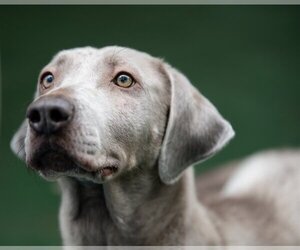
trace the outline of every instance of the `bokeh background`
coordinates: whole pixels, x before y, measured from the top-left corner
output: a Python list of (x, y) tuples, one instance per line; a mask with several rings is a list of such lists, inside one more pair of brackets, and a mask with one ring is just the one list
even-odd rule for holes
[(109, 45), (121, 45), (135, 48), (163, 58), (185, 73), (194, 84), (217, 106), (220, 111), (232, 124), (236, 131), (236, 137), (222, 152), (212, 159), (198, 166), (196, 171), (201, 172), (225, 162), (242, 157), (263, 149), (283, 147), (295, 147), (300, 145), (300, 118), (299, 114), (300, 100), (300, 6), (105, 6), (0, 6), (2, 94), (0, 189), (0, 245), (61, 245), (57, 215), (60, 199), (59, 192), (55, 184), (47, 182), (25, 168), (25, 164), (16, 158), (9, 149), (9, 142), (14, 132), (24, 117), (26, 107), (31, 100), (39, 71), (58, 50), (86, 45), (98, 47)]

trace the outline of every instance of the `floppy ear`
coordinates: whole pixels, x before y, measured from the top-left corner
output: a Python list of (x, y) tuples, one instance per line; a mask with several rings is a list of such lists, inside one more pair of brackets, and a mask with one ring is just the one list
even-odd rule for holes
[(27, 122), (28, 121), (24, 120), (21, 125), (17, 131), (14, 135), (11, 141), (10, 146), (12, 150), (20, 159), (25, 160), (26, 156), (25, 151), (25, 139), (27, 131)]
[[(22, 123), (18, 130), (15, 133), (10, 143), (11, 150), (21, 159), (25, 161), (26, 157), (25, 148), (25, 139), (27, 131), (28, 123), (26, 119), (25, 119)], [(38, 95), (38, 91), (36, 90), (34, 94), (34, 100), (36, 99)]]
[(171, 98), (169, 118), (159, 159), (159, 175), (162, 181), (166, 184), (170, 184), (174, 182), (179, 178), (181, 173), (189, 166), (196, 163), (204, 160), (213, 155), (217, 152), (234, 136), (234, 132), (230, 124), (221, 116), (217, 110), (196, 88), (192, 86), (188, 79), (182, 74), (165, 63), (164, 70), (168, 77), (171, 85)]

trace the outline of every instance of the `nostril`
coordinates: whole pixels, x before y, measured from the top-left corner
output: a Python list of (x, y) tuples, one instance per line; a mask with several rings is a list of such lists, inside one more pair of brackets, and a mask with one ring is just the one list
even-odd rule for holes
[(35, 123), (39, 123), (41, 120), (41, 116), (39, 111), (35, 109), (34, 109), (30, 111), (28, 115), (28, 120), (29, 118), (30, 122)]
[(54, 122), (60, 122), (67, 121), (69, 117), (69, 114), (66, 112), (58, 108), (54, 108), (50, 110), (49, 117), (50, 115), (50, 120)]
[(47, 97), (40, 98), (34, 102), (28, 107), (27, 111), (26, 116), (29, 122), (30, 128), (38, 134), (49, 135), (59, 131), (63, 128), (70, 122), (73, 117), (74, 111), (75, 109), (73, 104), (67, 100), (63, 99), (64, 98), (58, 97), (49, 96)]

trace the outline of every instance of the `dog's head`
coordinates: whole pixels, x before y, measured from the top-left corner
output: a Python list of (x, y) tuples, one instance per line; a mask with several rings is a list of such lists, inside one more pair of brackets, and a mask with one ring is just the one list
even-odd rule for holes
[(14, 136), (11, 144), (12, 150), (25, 160), (30, 167), (38, 171), (44, 178), (51, 179), (66, 175), (89, 180), (100, 183), (135, 169), (141, 170), (158, 167), (157, 171), (162, 181), (168, 184), (174, 182), (187, 167), (211, 156), (219, 150), (233, 137), (234, 133), (229, 123), (223, 119), (214, 106), (191, 85), (185, 76), (161, 60), (144, 53), (132, 49), (117, 47), (107, 47), (100, 49), (87, 47), (62, 51), (41, 71), (34, 100), (27, 109), (26, 119)]

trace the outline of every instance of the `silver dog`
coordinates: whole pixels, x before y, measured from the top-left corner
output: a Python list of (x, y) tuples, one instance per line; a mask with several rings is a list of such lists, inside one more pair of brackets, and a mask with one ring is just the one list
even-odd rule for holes
[(34, 100), (27, 110), (27, 118), (12, 140), (11, 147), (32, 168), (47, 180), (58, 180), (62, 191), (62, 201), (60, 211), (60, 224), (64, 245), (251, 245), (300, 244), (300, 160), (299, 151), (266, 152), (237, 163), (239, 169), (235, 171), (236, 167), (222, 169), (199, 179), (199, 196), (205, 203), (199, 203), (195, 187), (193, 170), (188, 167), (213, 155), (223, 147), (234, 135), (231, 125), (221, 116), (213, 105), (191, 85), (185, 76), (162, 60), (132, 49), (117, 47), (107, 47), (100, 49), (87, 47), (62, 51), (42, 70)]

